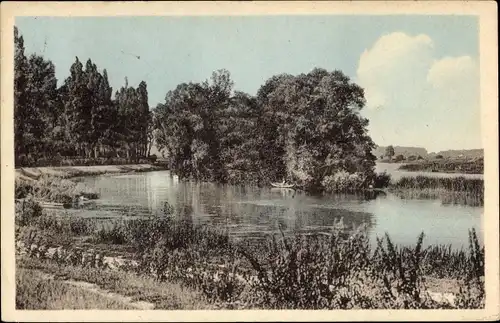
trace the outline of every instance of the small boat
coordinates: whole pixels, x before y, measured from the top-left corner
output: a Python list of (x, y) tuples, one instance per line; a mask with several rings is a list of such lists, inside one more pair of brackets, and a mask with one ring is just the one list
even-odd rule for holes
[(295, 184), (287, 184), (283, 182), (281, 183), (272, 182), (270, 183), (273, 187), (280, 188), (294, 188), (295, 186)]

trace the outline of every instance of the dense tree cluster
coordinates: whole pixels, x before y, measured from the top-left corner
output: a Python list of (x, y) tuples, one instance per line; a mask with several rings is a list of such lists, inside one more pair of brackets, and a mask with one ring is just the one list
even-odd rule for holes
[(274, 76), (261, 87), (255, 97), (232, 90), (233, 84), (227, 71), (223, 70), (214, 73), (210, 81), (199, 83), (184, 83), (168, 93), (164, 104), (158, 105), (155, 110), (158, 147), (166, 149), (173, 170), (185, 177), (226, 182), (254, 181), (258, 182), (285, 179), (295, 182), (307, 189), (336, 189), (338, 182), (349, 184), (343, 186), (358, 189), (370, 185), (374, 178), (375, 157), (371, 152), (375, 145), (365, 130), (369, 122), (358, 114), (365, 104), (363, 90), (340, 71), (329, 72), (322, 69), (315, 69), (307, 74)]
[(25, 56), (22, 37), (15, 31), (15, 131), (17, 163), (24, 156), (35, 158), (58, 155), (92, 158), (103, 156), (120, 156), (132, 160), (148, 155), (153, 139), (158, 148), (164, 152), (170, 168), (182, 178), (234, 183), (244, 182), (263, 183), (278, 180), (292, 181), (308, 190), (355, 190), (366, 187), (376, 182), (374, 171), (375, 157), (371, 152), (375, 146), (367, 132), (368, 121), (359, 114), (365, 103), (363, 90), (340, 71), (328, 71), (316, 68), (309, 73), (295, 76), (286, 74), (273, 76), (262, 85), (255, 96), (235, 91), (229, 72), (225, 70), (214, 72), (210, 79), (200, 83), (182, 83), (166, 94), (165, 101), (150, 112), (146, 82), (141, 82), (136, 89), (129, 86), (127, 82), (113, 97), (106, 70), (100, 72), (90, 59), (83, 65), (77, 58), (71, 67), (69, 76), (61, 87), (57, 87), (54, 64), (37, 55)]
[(125, 157), (130, 160), (147, 155), (151, 140), (149, 124), (151, 116), (148, 104), (148, 95), (146, 83), (142, 81), (137, 88), (129, 87), (127, 83), (112, 97), (112, 89), (109, 84), (106, 69), (100, 72), (95, 64), (89, 59), (84, 66), (77, 57), (70, 69), (70, 75), (59, 88), (57, 84), (54, 64), (40, 56), (33, 54), (28, 57), (25, 54), (23, 38), (15, 27), (15, 79), (14, 83), (15, 147), (16, 165), (25, 165), (36, 164), (38, 159), (47, 158), (77, 156), (89, 158), (110, 157)]

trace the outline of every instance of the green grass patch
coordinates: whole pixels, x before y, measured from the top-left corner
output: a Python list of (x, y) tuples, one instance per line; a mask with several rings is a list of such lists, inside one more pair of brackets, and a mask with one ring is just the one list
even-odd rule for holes
[[(94, 284), (105, 290), (127, 297), (131, 297), (134, 302), (141, 301), (153, 303), (156, 309), (173, 310), (181, 309), (186, 310), (210, 309), (211, 307), (202, 295), (194, 290), (186, 288), (179, 284), (167, 282), (159, 282), (153, 278), (124, 271), (106, 271), (93, 268), (85, 268), (74, 266), (59, 266), (46, 260), (20, 258), (17, 262), (17, 280), (20, 305), (25, 304), (22, 308), (31, 309), (71, 309), (75, 308), (124, 309), (131, 308), (126, 306), (119, 308), (117, 303), (108, 300), (94, 303), (92, 298), (88, 300), (84, 298), (75, 304), (70, 303), (74, 299), (66, 297), (67, 290), (71, 290), (72, 295), (87, 295), (85, 291), (65, 284), (63, 280), (83, 281)], [(50, 291), (43, 291), (39, 297), (48, 296), (48, 299), (41, 303), (43, 307), (38, 307), (33, 294), (35, 288), (46, 288)], [(54, 275), (54, 281), (47, 281), (40, 278), (40, 273)]]
[(61, 281), (55, 280), (50, 280), (44, 277), (37, 271), (18, 267), (16, 271), (16, 308), (22, 310), (49, 310), (94, 309), (109, 309), (118, 310), (135, 309), (120, 302), (74, 286), (71, 286)]

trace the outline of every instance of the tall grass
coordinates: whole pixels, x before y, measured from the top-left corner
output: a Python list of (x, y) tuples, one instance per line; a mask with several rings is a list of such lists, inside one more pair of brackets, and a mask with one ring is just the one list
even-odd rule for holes
[[(209, 301), (227, 306), (239, 306), (245, 308), (304, 309), (391, 308), (447, 308), (453, 305), (438, 302), (430, 298), (426, 286), (425, 277), (435, 277), (461, 280), (463, 289), (458, 298), (466, 308), (481, 307), (483, 295), (481, 291), (484, 274), (484, 247), (480, 246), (475, 231), (471, 231), (471, 245), (468, 250), (454, 250), (450, 247), (438, 246), (423, 247), (424, 234), (419, 236), (414, 247), (401, 247), (394, 245), (389, 236), (379, 240), (376, 249), (372, 250), (365, 230), (361, 228), (350, 234), (336, 230), (329, 236), (320, 235), (300, 236), (271, 236), (256, 248), (231, 242), (224, 234), (184, 222), (153, 220), (148, 224), (142, 220), (131, 220), (140, 222), (129, 227), (139, 228), (146, 224), (153, 239), (145, 240), (141, 237), (143, 230), (132, 230), (135, 240), (125, 238), (138, 252), (139, 266), (135, 269), (146, 274), (151, 274), (159, 280), (181, 282), (187, 286), (202, 291)], [(183, 238), (186, 231), (195, 237)]]
[(395, 183), (391, 185), (391, 190), (401, 197), (410, 199), (414, 198), (427, 199), (433, 199), (438, 198), (442, 200), (444, 204), (460, 204), (474, 206), (480, 206), (484, 204), (484, 179), (472, 179), (463, 177), (447, 178), (420, 176), (415, 177), (403, 177)]
[(429, 188), (436, 189), (444, 189), (455, 192), (467, 192), (475, 194), (484, 194), (484, 183), (483, 179), (472, 179), (463, 177), (445, 178), (437, 177), (418, 176), (414, 177), (403, 177), (393, 185), (398, 188), (411, 189), (425, 189)]

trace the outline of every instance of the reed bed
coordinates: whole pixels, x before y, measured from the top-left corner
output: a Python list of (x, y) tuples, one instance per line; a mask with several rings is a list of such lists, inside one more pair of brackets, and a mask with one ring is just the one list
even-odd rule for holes
[(484, 179), (472, 179), (463, 177), (447, 178), (420, 176), (415, 177), (403, 177), (395, 183), (391, 185), (390, 189), (400, 197), (408, 199), (441, 199), (444, 204), (456, 204), (474, 206), (480, 206), (484, 205)]

